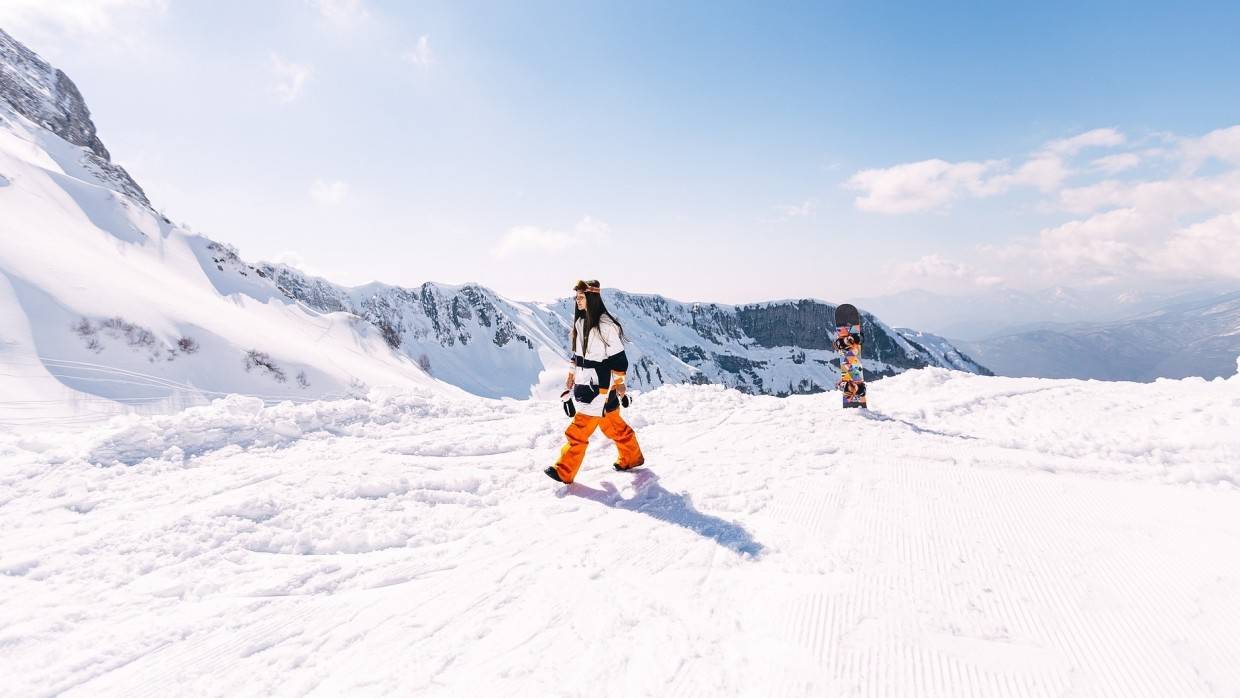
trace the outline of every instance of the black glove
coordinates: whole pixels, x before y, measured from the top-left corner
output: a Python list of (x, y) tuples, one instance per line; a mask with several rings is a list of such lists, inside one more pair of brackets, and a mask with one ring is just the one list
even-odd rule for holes
[(622, 397), (614, 390), (610, 392), (604, 407), (604, 414), (618, 409), (622, 406), (626, 408), (630, 405), (630, 399), (627, 393)]
[(579, 384), (574, 387), (573, 393), (575, 398), (584, 404), (589, 404), (601, 393), (597, 386), (591, 385)]
[(563, 410), (567, 416), (571, 418), (575, 416), (576, 412), (573, 397), (573, 391), (569, 390), (562, 391), (561, 397)]

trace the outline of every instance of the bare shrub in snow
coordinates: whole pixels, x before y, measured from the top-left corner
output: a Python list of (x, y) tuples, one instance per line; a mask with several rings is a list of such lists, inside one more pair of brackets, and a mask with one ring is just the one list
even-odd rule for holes
[(423, 353), (417, 358), (417, 366), (429, 375), (431, 372), (431, 363), (427, 354)]
[(309, 382), (306, 374), (304, 369), (297, 374), (296, 379), (299, 386), (304, 389), (309, 387)]
[(131, 349), (149, 351), (150, 355), (149, 360), (153, 361), (161, 357), (161, 352), (165, 350), (174, 351), (169, 347), (165, 347), (157, 339), (153, 332), (139, 325), (127, 321), (119, 315), (102, 321), (96, 326), (87, 318), (83, 318), (71, 326), (71, 330), (80, 337), (87, 340), (86, 348), (96, 353), (102, 352), (104, 348), (100, 334), (115, 339), (124, 340)]
[(245, 360), (245, 368), (248, 373), (255, 367), (262, 368), (278, 382), (283, 383), (287, 381), (285, 373), (274, 362), (268, 354), (254, 350), (248, 350)]
[(185, 354), (192, 354), (197, 352), (199, 348), (198, 343), (193, 338), (187, 337), (182, 337), (177, 342), (177, 348)]
[(118, 316), (102, 321), (100, 328), (111, 336), (119, 338), (123, 337), (131, 348), (155, 348), (156, 340), (154, 334), (147, 329), (129, 322)]
[(72, 331), (80, 337), (84, 338), (94, 336), (96, 332), (96, 329), (87, 318), (83, 318), (72, 326)]

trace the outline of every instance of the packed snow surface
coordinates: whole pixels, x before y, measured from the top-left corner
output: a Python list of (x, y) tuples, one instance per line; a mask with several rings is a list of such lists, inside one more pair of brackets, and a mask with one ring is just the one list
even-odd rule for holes
[(759, 398), (712, 386), (667, 386), (639, 396), (626, 414), (645, 450), (648, 466), (630, 474), (612, 471), (613, 447), (598, 436), (575, 485), (559, 485), (539, 472), (555, 460), (566, 421), (556, 402), (491, 400), (418, 388), (347, 400), (275, 404), (236, 395), (171, 415), (114, 417), (106, 423), (0, 433), (0, 692), (10, 696), (330, 695), (465, 696), (1237, 696), (1240, 681), (1240, 378), (1123, 383), (995, 378), (925, 368), (873, 383), (871, 412), (840, 409), (838, 394)]

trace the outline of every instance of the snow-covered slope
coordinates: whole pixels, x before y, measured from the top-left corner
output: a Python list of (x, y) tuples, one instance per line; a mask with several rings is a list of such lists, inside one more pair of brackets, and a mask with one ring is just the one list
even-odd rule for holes
[(319, 312), (299, 305), (278, 294), (241, 288), (210, 259), (212, 242), (177, 227), (152, 210), (129, 176), (109, 162), (79, 95), (67, 79), (0, 32), (0, 268), (0, 395), (5, 424), (37, 421), (40, 415), (109, 413), (120, 405), (175, 406), (233, 392), (283, 399), (306, 400), (361, 391), (368, 385), (428, 385), (434, 382), (404, 355), (391, 351), (375, 328), (348, 314)]
[(957, 370), (984, 375), (994, 375), (991, 371), (974, 360), (969, 356), (961, 351), (951, 340), (929, 333), (906, 328), (897, 328), (898, 334), (916, 349), (935, 358), (934, 365), (947, 367)]
[(1173, 305), (1120, 322), (1053, 325), (1010, 334), (1005, 334), (974, 342), (956, 342), (1000, 375), (1148, 381), (1161, 377), (1176, 378), (1195, 376), (1209, 378), (1230, 375), (1236, 357), (1240, 355), (1240, 291), (1193, 302)]
[(663, 696), (1219, 697), (1240, 694), (1240, 378), (1124, 383), (998, 378), (922, 368), (879, 382), (870, 394), (873, 411), (841, 410), (837, 395), (754, 397), (714, 386), (667, 386), (642, 394), (627, 411), (648, 460), (644, 470), (616, 474), (611, 444), (596, 437), (577, 482), (565, 488), (540, 473), (558, 454), (565, 420), (557, 405), (408, 391), (358, 400), (274, 405), (238, 395), (170, 416), (117, 418), (106, 426), (22, 438), (0, 437), (0, 696)]

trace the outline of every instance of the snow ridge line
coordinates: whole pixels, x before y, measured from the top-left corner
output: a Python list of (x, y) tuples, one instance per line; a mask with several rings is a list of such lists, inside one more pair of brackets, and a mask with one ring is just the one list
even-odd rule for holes
[(286, 634), (278, 632), (293, 626), (299, 626), (306, 620), (324, 610), (324, 601), (312, 598), (297, 599), (299, 609), (289, 615), (277, 604), (263, 605), (270, 612), (240, 628), (213, 628), (196, 633), (198, 637), (164, 645), (131, 658), (119, 667), (88, 679), (75, 686), (59, 688), (67, 696), (93, 696), (115, 692), (138, 696), (166, 696), (178, 693), (179, 680), (187, 676), (201, 677), (233, 663), (236, 658), (250, 656), (279, 642), (301, 634), (302, 629)]

